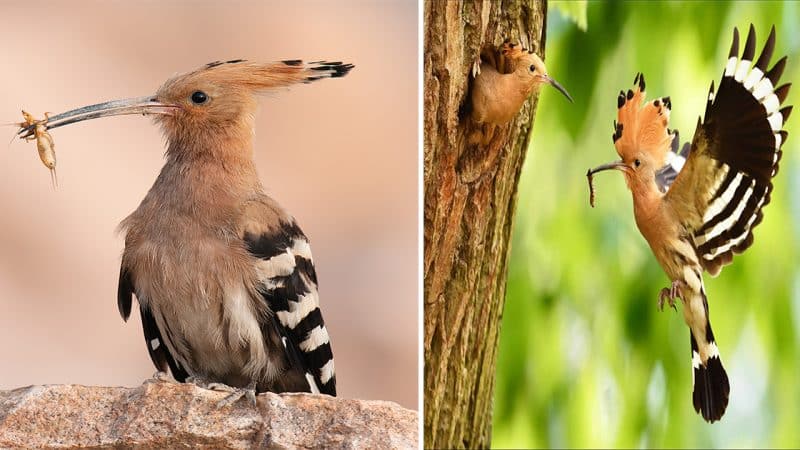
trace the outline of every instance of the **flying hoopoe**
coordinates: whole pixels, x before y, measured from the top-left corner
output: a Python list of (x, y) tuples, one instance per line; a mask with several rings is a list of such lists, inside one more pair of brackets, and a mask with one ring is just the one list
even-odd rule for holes
[[(210, 63), (194, 71), (174, 77), (163, 84), (154, 95), (91, 105), (51, 117), (46, 122), (47, 130), (93, 118), (127, 114), (151, 114), (167, 136), (166, 164), (140, 206), (120, 224), (126, 234), (118, 287), (118, 310), (126, 321), (131, 313), (133, 295), (138, 299), (146, 345), (159, 377), (169, 368), (175, 379), (233, 391), (226, 400), (233, 401), (245, 394), (255, 400), (255, 392), (300, 391), (336, 395), (335, 371), (329, 335), (320, 312), (315, 268), (307, 238), (292, 217), (264, 193), (255, 168), (252, 142), (257, 93), (327, 78), (342, 77), (354, 67), (350, 64), (293, 60), (265, 64), (234, 60)], [(33, 131), (25, 126), (19, 133), (23, 138)]]
[(771, 69), (767, 70), (775, 46), (775, 31), (773, 27), (761, 54), (753, 66), (756, 41), (754, 28), (751, 24), (742, 56), (739, 57), (739, 33), (735, 28), (728, 60), (716, 94), (712, 81), (703, 121), (699, 121), (690, 147), (687, 142), (679, 153), (679, 133), (668, 129), (671, 104), (669, 96), (645, 102), (645, 83), (643, 74), (636, 76), (634, 89), (619, 93), (618, 102), (618, 122), (614, 124), (613, 141), (621, 160), (591, 169), (587, 175), (609, 169), (621, 170), (632, 193), (636, 223), (662, 267), (672, 281), (671, 287), (661, 290), (658, 303), (661, 310), (665, 301), (674, 307), (674, 298), (682, 299), (684, 319), (689, 327), (694, 381), (693, 405), (706, 421), (713, 422), (722, 418), (728, 403), (729, 383), (711, 327), (707, 299), (702, 277), (703, 269), (714, 277), (738, 254), (746, 250), (753, 242), (752, 230), (763, 218), (762, 208), (769, 203), (773, 177), (777, 171), (787, 133), (782, 127), (791, 112), (792, 106), (781, 107), (789, 91), (790, 83), (777, 87), (787, 59), (782, 57)]
[(486, 48), (481, 54), (481, 62), (476, 67), (476, 73), (470, 95), (470, 115), (473, 121), (483, 128), (483, 145), (493, 136), (495, 127), (509, 123), (520, 109), (527, 98), (544, 83), (551, 85), (564, 95), (569, 101), (573, 101), (570, 95), (556, 80), (549, 76), (543, 61), (533, 51), (529, 51), (507, 40), (497, 52), (495, 48)]

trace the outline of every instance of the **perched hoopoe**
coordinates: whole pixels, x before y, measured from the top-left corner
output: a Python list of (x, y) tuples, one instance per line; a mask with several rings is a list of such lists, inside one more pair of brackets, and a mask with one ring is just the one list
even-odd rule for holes
[(470, 100), (471, 118), (476, 124), (489, 129), (484, 131), (484, 136), (492, 137), (495, 127), (509, 123), (518, 112), (527, 98), (544, 83), (550, 84), (564, 95), (571, 102), (573, 101), (570, 95), (558, 82), (548, 75), (547, 70), (543, 62), (536, 54), (506, 40), (499, 52), (488, 49), (481, 54), (481, 60), (471, 89)]
[(674, 299), (679, 298), (683, 301), (683, 314), (690, 331), (694, 386), (693, 405), (706, 421), (713, 422), (722, 418), (728, 403), (729, 383), (711, 327), (707, 299), (701, 274), (704, 269), (713, 277), (738, 254), (747, 249), (753, 242), (752, 229), (762, 221), (762, 208), (769, 203), (772, 184), (787, 136), (782, 128), (791, 111), (791, 106), (780, 108), (789, 91), (790, 83), (777, 87), (787, 59), (782, 57), (771, 69), (767, 70), (774, 49), (775, 31), (773, 27), (761, 54), (753, 66), (756, 43), (755, 30), (751, 24), (743, 53), (740, 59), (738, 30), (734, 29), (733, 42), (717, 93), (712, 82), (703, 120), (699, 121), (691, 144), (678, 153), (679, 133), (668, 129), (671, 104), (669, 96), (644, 103), (645, 83), (643, 75), (636, 75), (634, 90), (620, 93), (618, 100), (618, 122), (614, 126), (613, 141), (621, 160), (589, 170), (588, 176), (605, 169), (621, 170), (632, 193), (636, 223), (662, 267), (672, 281), (671, 287), (662, 289), (658, 303), (661, 309), (665, 301), (674, 307)]
[[(293, 60), (263, 64), (237, 60), (212, 63), (166, 81), (154, 95), (87, 106), (48, 118), (48, 129), (84, 120), (120, 114), (153, 114), (168, 139), (165, 164), (152, 188), (137, 209), (120, 224), (126, 235), (119, 280), (118, 308), (125, 321), (131, 313), (133, 294), (138, 299), (145, 339), (151, 359), (160, 372), (171, 371), (175, 379), (226, 389), (219, 383), (236, 388), (229, 400), (265, 391), (301, 391), (336, 395), (334, 364), (330, 341), (319, 307), (317, 279), (308, 240), (291, 216), (263, 192), (252, 156), (252, 140), (257, 93), (316, 80), (346, 75), (354, 65), (337, 62), (305, 62)], [(31, 132), (29, 127), (19, 131), (23, 136)]]

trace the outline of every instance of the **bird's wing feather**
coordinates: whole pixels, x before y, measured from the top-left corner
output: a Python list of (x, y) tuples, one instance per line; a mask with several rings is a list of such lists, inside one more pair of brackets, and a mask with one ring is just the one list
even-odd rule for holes
[(752, 230), (763, 219), (762, 208), (769, 203), (773, 177), (777, 171), (787, 133), (782, 127), (791, 111), (791, 107), (780, 108), (789, 90), (789, 83), (776, 88), (785, 63), (785, 57), (778, 61), (770, 71), (766, 70), (774, 48), (775, 33), (774, 26), (758, 61), (751, 67), (755, 51), (755, 32), (751, 25), (744, 51), (740, 58), (738, 32), (734, 29), (734, 37), (728, 61), (716, 95), (712, 83), (703, 121), (698, 123), (684, 168), (680, 171), (665, 198), (672, 209), (681, 214), (683, 222), (693, 233), (695, 248), (702, 265), (713, 276), (717, 275), (723, 266), (731, 262), (734, 255), (745, 251), (753, 242)]
[(286, 349), (288, 362), (298, 364), (305, 371), (310, 390), (332, 395), (336, 394), (334, 366), (330, 341), (319, 306), (316, 274), (308, 240), (292, 218), (278, 226), (257, 234), (245, 231), (243, 238), (249, 252), (258, 259), (257, 272), (261, 284), (259, 289), (275, 319), (261, 325), (278, 327)]
[[(143, 330), (147, 348), (151, 359), (157, 370), (164, 372), (169, 368), (174, 378), (178, 381), (182, 382), (186, 380), (188, 374), (173, 357), (163, 339), (155, 319), (149, 310), (140, 307)], [(120, 275), (118, 285), (118, 305), (121, 315), (124, 320), (128, 319), (131, 311), (134, 292), (134, 284), (130, 274), (123, 265), (120, 270)]]
[(685, 143), (679, 152), (680, 137), (678, 131), (674, 129), (674, 136), (669, 153), (666, 158), (666, 164), (656, 172), (656, 183), (659, 189), (662, 193), (666, 193), (669, 189), (681, 171), (688, 157), (690, 151), (690, 147), (689, 143)]

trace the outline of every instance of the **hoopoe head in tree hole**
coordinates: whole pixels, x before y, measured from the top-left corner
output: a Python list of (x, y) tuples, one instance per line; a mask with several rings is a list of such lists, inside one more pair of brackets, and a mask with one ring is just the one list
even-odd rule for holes
[(647, 241), (661, 266), (672, 281), (671, 287), (661, 289), (658, 304), (661, 310), (666, 300), (674, 308), (674, 299), (680, 298), (683, 304), (683, 316), (689, 327), (694, 386), (692, 398), (694, 408), (709, 423), (722, 418), (728, 404), (730, 385), (710, 323), (708, 302), (702, 276), (704, 270), (714, 277), (737, 255), (753, 244), (753, 229), (762, 221), (762, 208), (768, 204), (787, 132), (782, 128), (793, 107), (783, 105), (791, 84), (778, 85), (787, 57), (780, 58), (770, 69), (769, 65), (775, 46), (774, 26), (759, 57), (755, 61), (756, 41), (755, 29), (751, 24), (743, 51), (740, 57), (738, 29), (734, 29), (732, 47), (717, 91), (711, 83), (703, 119), (699, 120), (691, 144), (687, 143), (679, 150), (679, 132), (668, 129), (671, 104), (669, 96), (645, 102), (645, 83), (643, 74), (636, 75), (634, 88), (618, 95), (618, 117), (614, 124), (613, 141), (621, 160), (596, 167), (586, 174), (591, 178), (594, 173), (609, 169), (621, 170), (632, 193), (636, 224)]
[[(92, 105), (53, 116), (42, 122), (48, 130), (89, 119), (124, 114), (153, 115), (167, 137), (166, 162), (150, 191), (135, 211), (122, 222), (126, 242), (121, 262), (117, 299), (120, 314), (126, 321), (131, 313), (134, 295), (138, 301), (147, 349), (159, 373), (170, 371), (175, 379), (231, 390), (230, 402), (245, 395), (255, 400), (255, 392), (309, 392), (336, 395), (336, 378), (329, 335), (320, 310), (316, 273), (309, 242), (293, 217), (263, 191), (253, 160), (253, 127), (258, 94), (299, 84), (344, 76), (355, 66), (336, 62), (289, 60), (266, 63), (233, 60), (214, 62), (166, 81), (153, 95)], [(34, 132), (29, 125), (18, 133), (24, 138)]]
[(554, 87), (572, 102), (571, 96), (556, 80), (549, 76), (543, 61), (532, 51), (506, 40), (498, 50), (491, 46), (481, 53), (481, 62), (477, 69), (471, 92), (471, 115), (474, 121), (481, 124), (501, 125), (507, 123), (518, 113), (524, 102), (534, 90), (543, 84), (548, 84)]
[(485, 147), (492, 139), (497, 128), (506, 125), (516, 116), (529, 96), (543, 84), (551, 85), (564, 95), (572, 103), (571, 95), (556, 80), (549, 76), (544, 63), (537, 54), (507, 40), (498, 48), (493, 45), (485, 46), (480, 55), (480, 59), (473, 67), (474, 80), (470, 87), (469, 97), (464, 106), (474, 126), (467, 139), (470, 144)]

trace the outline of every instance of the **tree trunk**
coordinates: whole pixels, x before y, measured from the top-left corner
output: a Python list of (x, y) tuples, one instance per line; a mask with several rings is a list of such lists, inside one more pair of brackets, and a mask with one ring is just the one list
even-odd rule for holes
[(496, 353), (504, 301), (510, 236), (516, 203), (519, 176), (526, 152), (536, 104), (536, 94), (524, 104), (516, 118), (508, 125), (497, 130), (489, 144), (482, 148), (467, 144), (470, 122), (461, 111), (466, 102), (472, 67), (484, 45), (499, 46), (507, 38), (532, 50), (543, 58), (546, 3), (542, 0), (449, 0), (426, 0), (424, 7), (424, 200), (425, 382), (425, 415), (424, 420), (425, 446), (429, 448), (488, 447), (490, 443)]

